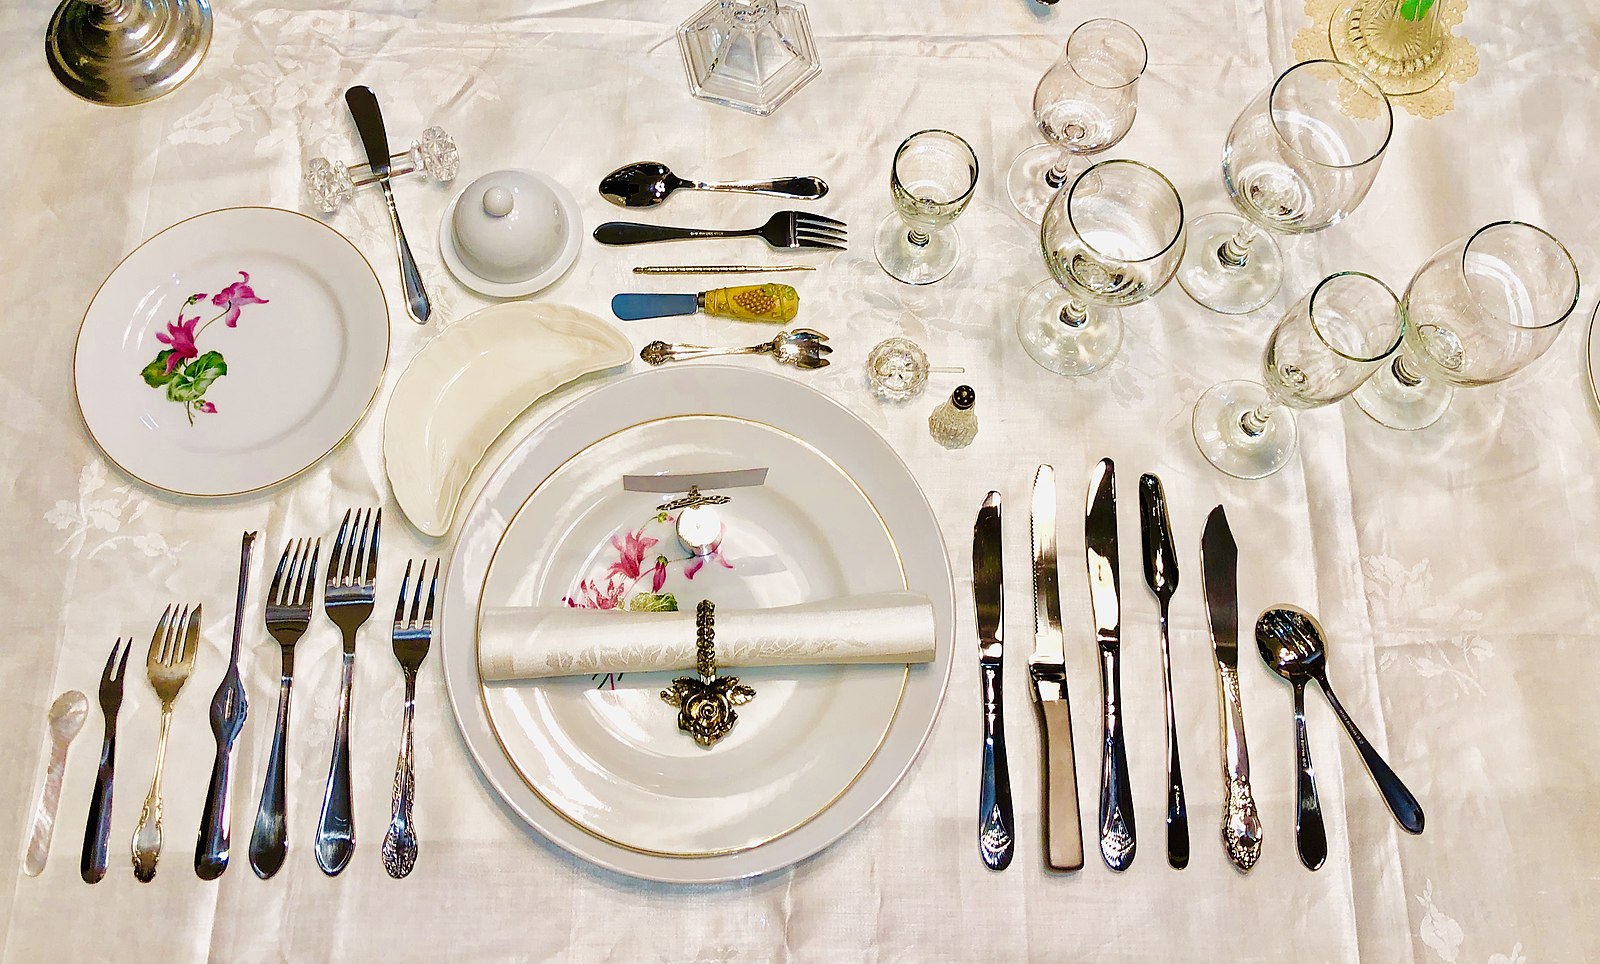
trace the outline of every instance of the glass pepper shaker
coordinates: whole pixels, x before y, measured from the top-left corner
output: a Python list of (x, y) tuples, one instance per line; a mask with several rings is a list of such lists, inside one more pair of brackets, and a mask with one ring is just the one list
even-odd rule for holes
[(979, 428), (975, 410), (976, 392), (970, 385), (961, 385), (956, 388), (949, 399), (935, 408), (929, 418), (929, 430), (935, 440), (944, 447), (952, 449), (966, 447), (975, 437)]

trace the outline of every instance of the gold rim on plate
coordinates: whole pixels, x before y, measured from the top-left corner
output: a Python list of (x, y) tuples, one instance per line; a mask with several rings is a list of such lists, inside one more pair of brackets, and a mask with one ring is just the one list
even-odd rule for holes
[[(145, 239), (123, 256), (97, 287), (84, 311), (73, 346), (72, 373), (73, 394), (81, 424), (93, 443), (113, 466), (124, 475), (156, 491), (189, 498), (212, 499), (230, 498), (259, 492), (295, 479), (320, 463), (350, 439), (370, 411), (381, 389), (391, 355), (392, 340), (387, 296), (370, 262), (349, 238), (325, 222), (296, 211), (263, 205), (241, 205), (219, 208), (195, 214), (173, 223)], [(198, 219), (231, 211), (263, 211), (289, 215), (306, 220), (330, 232), (348, 245), (372, 278), (384, 308), (384, 359), (378, 370), (372, 392), (345, 432), (328, 448), (305, 465), (278, 479), (245, 489), (227, 492), (191, 492), (154, 483), (131, 471), (116, 458), (95, 433), (84, 413), (79, 386), (77, 366), (80, 344), (89, 315), (104, 288), (126, 263), (147, 246), (169, 232)]]
[(498, 538), (487, 563), (478, 589), (473, 644), (479, 702), (489, 729), (502, 754), (527, 788), (553, 813), (584, 833), (619, 848), (642, 855), (685, 859), (710, 858), (749, 851), (769, 844), (798, 830), (832, 807), (861, 777), (876, 759), (901, 709), (910, 672), (909, 664), (904, 668), (894, 710), (889, 716), (877, 741), (858, 770), (828, 801), (790, 827), (749, 844), (712, 851), (680, 852), (643, 848), (614, 839), (588, 826), (562, 809), (536, 786), (507, 747), (494, 712), (488, 701), (485, 683), (482, 677), (480, 645), (483, 612), (488, 580), (505, 540), (529, 503), (564, 468), (593, 447), (625, 432), (656, 424), (684, 419), (717, 419), (753, 425), (787, 439), (810, 451), (837, 471), (863, 499), (879, 522), (894, 554), (903, 588), (909, 589), (904, 562), (898, 543), (872, 498), (842, 466), (815, 446), (780, 428), (754, 419), (724, 414), (702, 413), (685, 413), (636, 422), (593, 440), (552, 468), (529, 493), (510, 517)]

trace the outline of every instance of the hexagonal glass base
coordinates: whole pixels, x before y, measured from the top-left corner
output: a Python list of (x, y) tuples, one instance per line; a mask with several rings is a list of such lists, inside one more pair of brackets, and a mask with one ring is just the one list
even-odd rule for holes
[(797, 3), (779, 3), (774, 0), (713, 0), (678, 28), (678, 39), (692, 96), (759, 115), (768, 115), (822, 70), (804, 5)]

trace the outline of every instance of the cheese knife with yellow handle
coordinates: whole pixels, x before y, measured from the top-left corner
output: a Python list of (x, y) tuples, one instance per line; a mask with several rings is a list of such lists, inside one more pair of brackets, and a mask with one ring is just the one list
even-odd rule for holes
[(719, 288), (695, 294), (622, 293), (614, 296), (611, 305), (614, 314), (622, 321), (691, 314), (702, 311), (709, 315), (753, 322), (788, 323), (798, 314), (799, 298), (795, 288), (784, 284), (767, 283), (758, 285)]

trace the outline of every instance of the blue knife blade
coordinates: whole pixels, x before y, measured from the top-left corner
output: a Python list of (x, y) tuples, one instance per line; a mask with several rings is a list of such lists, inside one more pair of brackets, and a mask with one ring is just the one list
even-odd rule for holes
[(659, 317), (694, 314), (699, 308), (698, 294), (687, 294), (622, 293), (614, 296), (611, 305), (614, 314), (621, 320), (635, 320)]

